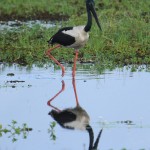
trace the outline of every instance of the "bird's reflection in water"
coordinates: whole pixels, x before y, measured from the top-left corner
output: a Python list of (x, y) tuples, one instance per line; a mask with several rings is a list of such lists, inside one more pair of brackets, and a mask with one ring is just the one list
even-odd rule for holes
[(98, 146), (99, 140), (102, 132), (102, 128), (100, 131), (96, 139), (95, 144), (94, 141), (94, 135), (92, 127), (91, 128), (89, 121), (90, 123), (90, 118), (86, 111), (79, 105), (78, 96), (77, 97), (76, 86), (75, 80), (76, 79), (72, 78), (72, 83), (75, 95), (76, 103), (76, 107), (72, 108), (67, 108), (63, 110), (61, 110), (51, 104), (51, 103), (60, 93), (64, 91), (65, 87), (65, 83), (66, 82), (62, 81), (62, 87), (60, 91), (46, 103), (53, 108), (49, 113), (50, 116), (62, 127), (66, 129), (76, 129), (88, 131), (89, 135), (89, 150), (96, 150)]

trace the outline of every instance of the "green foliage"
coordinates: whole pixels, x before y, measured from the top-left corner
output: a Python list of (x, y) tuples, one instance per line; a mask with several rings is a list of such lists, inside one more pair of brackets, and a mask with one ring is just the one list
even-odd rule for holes
[(17, 121), (13, 120), (12, 120), (11, 124), (9, 124), (7, 128), (3, 128), (1, 124), (0, 125), (0, 137), (2, 137), (3, 133), (6, 134), (10, 133), (9, 134), (8, 138), (10, 138), (12, 139), (12, 142), (16, 142), (17, 140), (17, 139), (16, 135), (20, 136), (18, 135), (22, 134), (24, 139), (28, 138), (27, 137), (28, 132), (33, 130), (31, 129), (33, 128), (28, 128), (27, 124), (24, 123), (21, 127), (18, 126), (17, 128)]
[[(120, 0), (116, 0), (112, 1), (108, 0), (101, 1), (94, 1), (96, 2), (95, 6), (102, 25), (102, 32), (100, 32), (93, 19), (93, 24), (92, 29), (90, 33), (90, 37), (89, 41), (85, 47), (80, 50), (79, 57), (80, 62), (95, 62), (99, 70), (111, 69), (117, 66), (132, 65), (150, 64), (150, 36), (148, 31), (150, 30), (149, 21), (149, 7), (150, 3), (149, 0), (140, 1), (138, 0), (128, 0), (124, 1)], [(87, 17), (84, 1), (76, 1), (70, 0), (68, 1), (62, 0), (60, 5), (60, 0), (50, 0), (34, 1), (27, 0), (23, 2), (22, 0), (1, 0), (0, 10), (5, 13), (10, 14), (15, 10), (17, 15), (26, 15), (31, 17), (31, 20), (35, 12), (48, 12), (52, 14), (62, 14), (70, 16), (67, 22), (56, 23), (56, 27), (49, 28), (49, 29), (36, 25), (31, 28), (24, 26), (20, 27), (15, 31), (2, 31), (0, 38), (0, 62), (16, 62), (25, 65), (30, 65), (37, 62), (42, 63), (46, 62), (51, 61), (45, 54), (45, 52), (48, 48), (47, 41), (60, 27), (60, 23), (63, 26), (81, 25), (86, 23)], [(59, 60), (65, 62), (73, 62), (73, 49), (72, 51), (68, 48), (59, 48), (51, 53)]]
[[(1, 0), (0, 3), (0, 13), (11, 18), (29, 19), (36, 18), (34, 17), (39, 17), (42, 15), (40, 14), (47, 15), (51, 14), (53, 18), (55, 15), (62, 14), (59, 16), (67, 15), (71, 16), (72, 14), (77, 13), (78, 9), (75, 8), (79, 6), (84, 2), (77, 3), (79, 2), (74, 2), (73, 0), (69, 1), (69, 0), (66, 2), (66, 0), (61, 0), (61, 2), (60, 4), (60, 0), (41, 0), (43, 1), (31, 0), (33, 1), (29, 0), (24, 1), (22, 0)], [(75, 7), (74, 8), (74, 3), (77, 6)], [(8, 18), (4, 18), (2, 19), (6, 19)]]
[(56, 139), (55, 130), (54, 129), (56, 126), (56, 122), (52, 121), (54, 122), (51, 122), (49, 128), (48, 127), (48, 132), (50, 135), (50, 139), (55, 141)]

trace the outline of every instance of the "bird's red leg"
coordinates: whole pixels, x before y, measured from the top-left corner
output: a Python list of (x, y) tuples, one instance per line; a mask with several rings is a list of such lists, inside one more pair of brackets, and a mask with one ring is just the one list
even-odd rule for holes
[(72, 74), (73, 78), (75, 77), (76, 67), (76, 62), (78, 58), (78, 55), (79, 51), (77, 50), (76, 49), (75, 54), (74, 61)]
[(65, 83), (62, 79), (62, 87), (60, 91), (53, 97), (49, 100), (48, 99), (47, 105), (48, 105), (53, 108), (59, 112), (61, 112), (61, 110), (56, 107), (52, 105), (51, 104), (51, 103), (60, 93), (64, 91), (65, 87)]
[(72, 81), (73, 87), (75, 95), (76, 101), (76, 105), (79, 106), (78, 95), (77, 97), (76, 87), (75, 78), (73, 76)]
[(65, 70), (64, 66), (58, 62), (58, 60), (54, 58), (51, 54), (51, 51), (57, 48), (61, 47), (61, 45), (56, 45), (55, 47), (51, 48), (46, 51), (46, 55), (47, 55), (57, 64), (61, 67), (62, 71), (62, 78), (64, 76)]

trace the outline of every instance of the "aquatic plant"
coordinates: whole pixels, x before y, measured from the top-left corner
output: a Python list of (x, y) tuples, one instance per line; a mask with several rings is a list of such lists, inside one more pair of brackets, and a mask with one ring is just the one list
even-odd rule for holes
[(54, 121), (52, 122), (51, 122), (48, 129), (48, 133), (50, 134), (50, 139), (55, 141), (56, 140), (56, 136), (54, 128), (56, 127), (56, 122)]
[(18, 140), (16, 136), (16, 135), (20, 136), (18, 135), (22, 134), (22, 138), (25, 139), (27, 138), (29, 131), (32, 131), (32, 128), (29, 128), (26, 123), (22, 124), (22, 126), (17, 126), (17, 121), (13, 120), (12, 120), (11, 124), (9, 124), (7, 128), (3, 128), (2, 124), (0, 124), (0, 137), (2, 137), (4, 132), (4, 134), (9, 134), (8, 138), (11, 138), (12, 140), (12, 142), (16, 142)]

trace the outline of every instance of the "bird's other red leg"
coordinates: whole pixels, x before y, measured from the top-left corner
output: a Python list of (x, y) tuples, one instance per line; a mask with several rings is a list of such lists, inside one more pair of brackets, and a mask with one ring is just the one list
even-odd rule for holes
[(46, 55), (50, 56), (48, 57), (50, 58), (57, 64), (61, 67), (62, 71), (62, 78), (64, 76), (65, 70), (64, 66), (58, 62), (58, 60), (54, 58), (51, 54), (51, 51), (57, 48), (61, 47), (61, 45), (57, 44), (59, 45), (54, 46), (56, 47), (51, 48), (46, 51)]
[(73, 79), (75, 77), (76, 67), (76, 62), (78, 58), (78, 55), (79, 51), (77, 50), (75, 50), (75, 54), (73, 67), (72, 75)]
[(75, 78), (73, 76), (72, 81), (73, 87), (75, 95), (76, 101), (76, 105), (79, 106), (79, 103), (77, 94), (76, 87)]
[(59, 112), (61, 112), (61, 110), (56, 107), (52, 105), (51, 104), (51, 103), (59, 94), (65, 90), (65, 83), (62, 79), (62, 87), (60, 91), (49, 100), (48, 99), (47, 105), (53, 108)]

